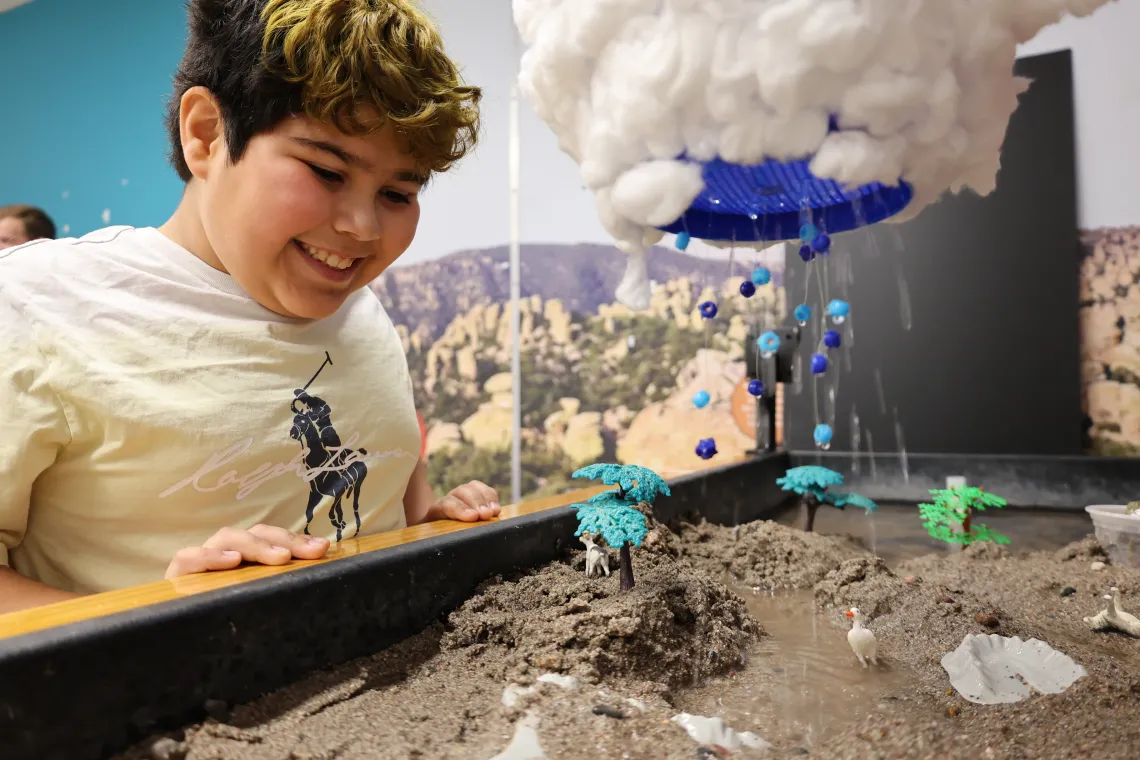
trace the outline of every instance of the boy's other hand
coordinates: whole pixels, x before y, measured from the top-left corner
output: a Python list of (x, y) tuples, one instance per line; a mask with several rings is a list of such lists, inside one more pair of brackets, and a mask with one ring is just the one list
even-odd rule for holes
[(303, 559), (318, 559), (324, 556), (329, 549), (330, 543), (327, 539), (296, 534), (281, 528), (258, 524), (248, 530), (229, 527), (220, 530), (200, 547), (189, 547), (178, 551), (166, 570), (165, 579), (170, 579), (190, 574), (233, 569), (244, 561), (267, 565), (282, 565), (294, 558)]
[(441, 519), (450, 519), (467, 522), (493, 519), (500, 514), (499, 497), (495, 489), (479, 481), (471, 481), (454, 489), (446, 496), (439, 500), (432, 511)]

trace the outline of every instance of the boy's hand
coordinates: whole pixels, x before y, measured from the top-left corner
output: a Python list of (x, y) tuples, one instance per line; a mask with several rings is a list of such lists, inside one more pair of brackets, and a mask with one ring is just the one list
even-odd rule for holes
[(167, 580), (189, 574), (232, 569), (244, 561), (267, 565), (284, 565), (293, 558), (304, 559), (319, 559), (325, 555), (330, 545), (327, 539), (296, 534), (281, 528), (258, 524), (247, 531), (236, 528), (222, 528), (200, 547), (189, 547), (178, 551), (168, 567), (165, 576)]
[(479, 481), (471, 481), (452, 490), (449, 494), (438, 501), (430, 510), (433, 519), (450, 519), (467, 522), (472, 522), (492, 519), (500, 514), (501, 509), (498, 495), (495, 489)]

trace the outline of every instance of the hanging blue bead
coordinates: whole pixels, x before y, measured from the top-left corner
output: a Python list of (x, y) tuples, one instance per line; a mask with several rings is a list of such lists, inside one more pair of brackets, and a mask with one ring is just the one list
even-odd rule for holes
[(747, 281), (742, 282), (739, 289), (742, 296), (746, 298), (751, 298), (756, 292), (756, 286), (751, 281)]
[(771, 280), (771, 271), (766, 267), (758, 267), (751, 273), (751, 282), (756, 286), (763, 286), (769, 284)]
[(700, 439), (695, 451), (696, 455), (704, 460), (708, 460), (716, 456), (717, 452), (714, 438)]
[(833, 434), (831, 426), (826, 424), (819, 424), (815, 427), (813, 436), (816, 444), (825, 449), (829, 447), (832, 440)]
[(846, 320), (850, 313), (850, 306), (846, 301), (835, 299), (830, 302), (827, 307), (827, 314), (835, 324), (841, 324)]
[(794, 308), (794, 316), (798, 323), (802, 326), (806, 325), (811, 320), (812, 314), (811, 308), (806, 304), (800, 304)]
[(810, 245), (804, 245), (800, 246), (799, 255), (804, 262), (809, 262), (816, 256)]
[(696, 408), (704, 408), (710, 403), (711, 399), (710, 395), (706, 390), (701, 390), (693, 395), (692, 402)]
[(822, 255), (828, 255), (831, 245), (831, 238), (825, 233), (820, 233), (811, 241), (811, 246), (814, 251)]
[(676, 235), (675, 242), (676, 248), (681, 251), (685, 251), (691, 242), (691, 237), (689, 233), (684, 230)]
[(806, 223), (800, 228), (800, 240), (806, 244), (810, 244), (820, 233), (819, 229), (814, 224)]
[(763, 383), (757, 379), (753, 379), (748, 383), (747, 389), (750, 395), (757, 397), (763, 395), (764, 389)]
[(834, 330), (827, 330), (823, 336), (823, 344), (829, 349), (836, 349), (840, 347), (842, 342), (840, 334)]
[(715, 318), (718, 312), (716, 304), (710, 300), (702, 303), (698, 306), (701, 316), (705, 319), (711, 319)]
[(761, 353), (765, 358), (769, 357), (779, 349), (781, 342), (779, 337), (774, 331), (769, 331), (761, 335), (757, 340), (757, 346)]
[(811, 369), (812, 373), (817, 375), (825, 373), (828, 367), (828, 361), (826, 356), (820, 353), (812, 354), (811, 361)]

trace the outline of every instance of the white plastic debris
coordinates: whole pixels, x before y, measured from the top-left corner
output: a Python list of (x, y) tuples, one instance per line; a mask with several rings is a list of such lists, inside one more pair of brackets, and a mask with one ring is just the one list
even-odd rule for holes
[(579, 686), (579, 682), (576, 677), (555, 673), (548, 673), (540, 675), (537, 679), (538, 682), (552, 684), (567, 689), (575, 689)]
[(997, 634), (972, 634), (966, 636), (956, 650), (945, 655), (940, 662), (950, 678), (951, 685), (966, 699), (977, 704), (994, 704), (1018, 702), (1030, 696), (1032, 690), (1043, 693), (1060, 693), (1087, 673), (1083, 667), (1064, 654), (1055, 650), (1046, 643), (1036, 639), (1024, 641), (1016, 637), (1004, 637)]
[(538, 693), (540, 683), (546, 683), (568, 689), (576, 689), (580, 683), (576, 677), (553, 673), (548, 673), (538, 676), (536, 684), (531, 686), (522, 686), (518, 684), (510, 684), (504, 690), (501, 701), (504, 707), (508, 709), (514, 709), (527, 698)]
[(1136, 637), (1140, 637), (1140, 619), (1122, 609), (1119, 604), (1119, 591), (1117, 587), (1112, 587), (1109, 594), (1102, 597), (1110, 601), (1105, 610), (1091, 618), (1087, 617), (1082, 619), (1095, 631), (1117, 630)]
[(518, 721), (512, 740), (502, 752), (494, 756), (491, 760), (547, 760), (547, 756), (541, 746), (537, 732), (539, 721), (537, 716), (531, 712)]
[(744, 747), (755, 749), (768, 749), (771, 745), (760, 737), (750, 732), (738, 732), (724, 723), (723, 719), (716, 717), (708, 717), (683, 713), (674, 716), (671, 721), (684, 729), (693, 740), (702, 745), (719, 747), (734, 753)]
[(1090, 564), (1090, 569), (1094, 571), (1099, 571), (1105, 569), (1106, 565), (1103, 561), (1095, 561)]

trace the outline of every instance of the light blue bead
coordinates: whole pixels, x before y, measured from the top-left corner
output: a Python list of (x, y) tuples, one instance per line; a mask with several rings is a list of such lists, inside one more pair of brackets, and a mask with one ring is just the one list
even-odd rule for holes
[(806, 223), (800, 229), (800, 240), (804, 243), (810, 245), (815, 238), (819, 235), (819, 229), (814, 224)]
[(769, 331), (761, 335), (757, 340), (757, 346), (760, 351), (765, 354), (775, 353), (779, 348), (781, 344), (779, 336), (774, 331)]
[(710, 403), (711, 399), (710, 395), (706, 390), (701, 390), (693, 395), (692, 402), (696, 408), (704, 408)]
[(833, 433), (831, 426), (826, 424), (819, 424), (815, 427), (814, 434), (814, 439), (817, 444), (822, 446), (827, 445), (832, 441)]
[(829, 317), (842, 319), (850, 315), (850, 306), (846, 301), (835, 299), (828, 304), (827, 311)]
[(676, 235), (675, 245), (678, 250), (685, 251), (689, 245), (691, 241), (690, 233), (683, 231)]
[(766, 267), (759, 267), (754, 269), (751, 275), (751, 280), (754, 285), (759, 287), (769, 284), (771, 280), (771, 271)]
[(812, 316), (812, 309), (806, 304), (799, 304), (794, 310), (794, 318), (802, 325), (803, 325), (810, 321)]

